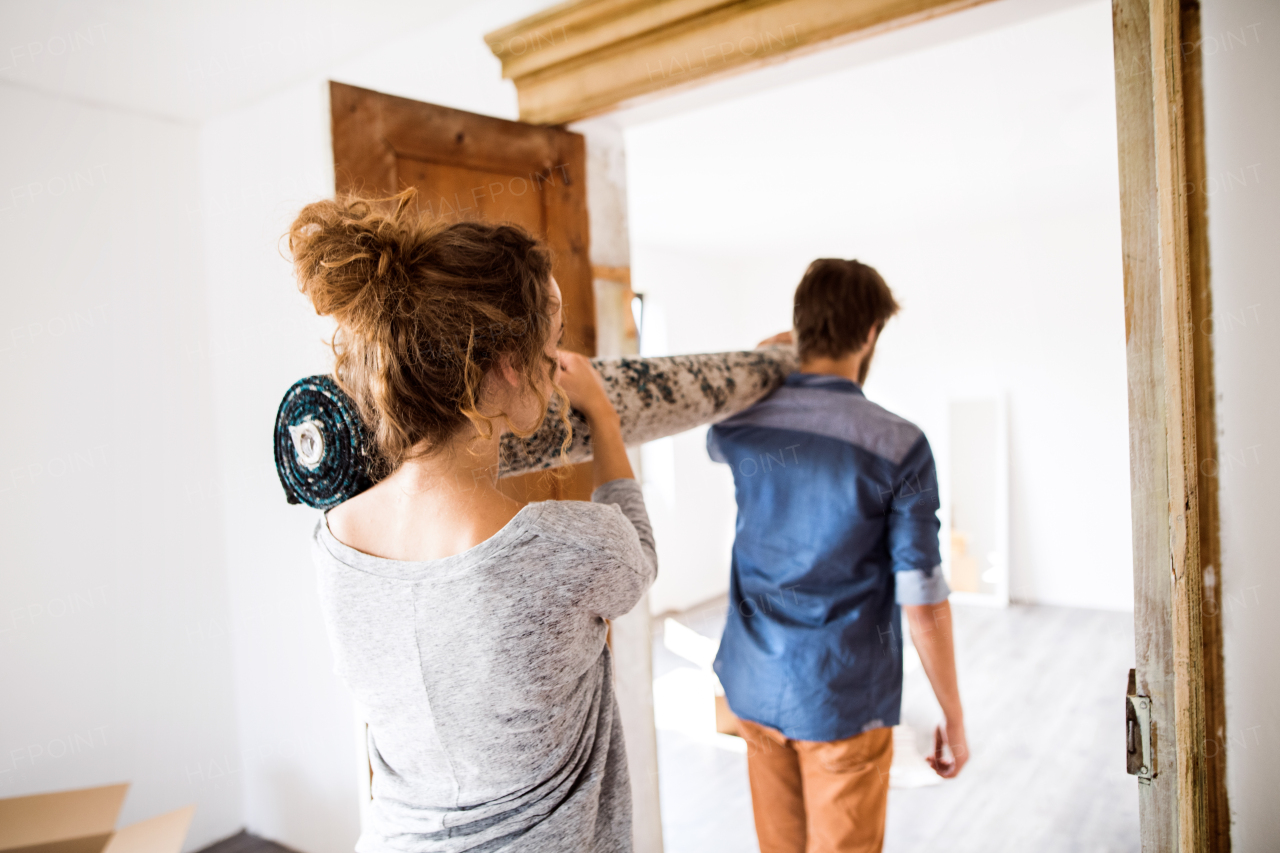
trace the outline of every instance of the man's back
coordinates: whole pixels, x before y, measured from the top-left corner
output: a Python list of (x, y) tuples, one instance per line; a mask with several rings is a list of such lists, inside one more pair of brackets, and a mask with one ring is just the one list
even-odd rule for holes
[(899, 721), (902, 679), (901, 612), (904, 607), (914, 643), (944, 715), (929, 762), (941, 776), (957, 775), (968, 754), (955, 667), (947, 587), (939, 566), (936, 474), (930, 448), (920, 429), (863, 398), (862, 390), (878, 338), (899, 307), (880, 273), (856, 260), (825, 258), (811, 262), (795, 291), (792, 329), (763, 343), (795, 343), (801, 366), (774, 395), (714, 427), (708, 434), (708, 453), (733, 468), (739, 512), (732, 561), (729, 614), (715, 667), (748, 748), (747, 762), (758, 841), (762, 853), (802, 853), (806, 850), (877, 851), (882, 849), (893, 746), (891, 727)]
[(917, 427), (865, 399), (856, 383), (835, 375), (796, 373), (779, 390), (750, 409), (715, 426), (707, 436), (711, 458), (728, 463), (733, 470), (738, 508), (737, 530), (733, 551), (729, 617), (715, 666), (734, 713), (801, 741), (834, 741), (898, 722), (902, 674), (899, 605), (929, 603), (945, 598), (947, 590), (939, 569), (936, 473), (928, 442)]

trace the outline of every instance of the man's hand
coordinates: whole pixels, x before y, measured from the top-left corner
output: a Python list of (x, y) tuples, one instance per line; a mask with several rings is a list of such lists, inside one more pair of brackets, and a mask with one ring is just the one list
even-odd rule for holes
[(953, 723), (948, 721), (945, 729), (941, 724), (935, 728), (934, 753), (925, 760), (942, 778), (951, 778), (957, 775), (967, 762), (969, 755), (963, 721)]
[(756, 348), (775, 345), (794, 345), (794, 339), (792, 331), (788, 330), (774, 335), (760, 342)]

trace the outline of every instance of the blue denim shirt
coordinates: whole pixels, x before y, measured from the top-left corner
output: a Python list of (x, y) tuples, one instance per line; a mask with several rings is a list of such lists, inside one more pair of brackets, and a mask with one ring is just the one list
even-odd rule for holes
[(931, 449), (921, 429), (867, 400), (856, 383), (837, 376), (795, 373), (778, 390), (747, 410), (716, 425), (708, 433), (708, 454), (732, 467), (738, 511), (732, 561), (728, 620), (714, 666), (734, 713), (799, 740), (833, 741), (899, 722), (902, 683), (901, 604), (938, 603), (950, 594), (940, 568), (937, 479)]

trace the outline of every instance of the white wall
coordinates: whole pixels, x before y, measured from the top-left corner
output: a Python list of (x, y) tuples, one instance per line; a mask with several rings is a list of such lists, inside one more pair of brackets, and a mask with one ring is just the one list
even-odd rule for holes
[[(1208, 184), (1196, 190), (1208, 193), (1211, 277), (1214, 321), (1200, 332), (1212, 335), (1217, 395), (1222, 561), (1222, 617), (1225, 646), (1228, 792), (1233, 821), (1233, 851), (1259, 853), (1280, 847), (1280, 812), (1275, 808), (1280, 782), (1280, 627), (1271, 611), (1280, 592), (1274, 565), (1280, 545), (1275, 484), (1280, 473), (1276, 423), (1280, 423), (1280, 337), (1277, 333), (1280, 260), (1275, 247), (1280, 228), (1280, 100), (1280, 6), (1269, 0), (1212, 0), (1203, 4), (1203, 44), (1185, 49), (1201, 51), (1205, 74)], [(1223, 744), (1213, 743), (1206, 748), (1215, 752)]]
[(208, 363), (202, 352), (205, 328), (199, 233), (197, 131), (194, 126), (90, 107), (6, 85), (0, 86), (5, 131), (0, 141), (0, 250), (4, 313), (0, 335), (0, 541), (0, 797), (124, 781), (134, 782), (122, 813), (125, 823), (195, 802), (198, 806), (188, 844), (199, 847), (240, 827), (240, 761), (233, 710), (229, 618)]
[(321, 342), (325, 331), (295, 287), (278, 241), (301, 204), (334, 191), (326, 122), (327, 91), (317, 82), (206, 124), (201, 130), (201, 170), (205, 226), (205, 254), (217, 445), (224, 461), (219, 495), (234, 632), (236, 700), (242, 743), (243, 823), (254, 832), (312, 853), (351, 847), (358, 833), (353, 723), (348, 699), (331, 671), (308, 550), (308, 537), (318, 515), (304, 506), (288, 506), (274, 468), (270, 434), (282, 391), (299, 378), (332, 369)]
[[(947, 397), (1003, 389), (1009, 394), (1011, 450), (1011, 594), (1016, 600), (1125, 610), (1132, 607), (1124, 337), (1110, 5), (1097, 1), (643, 123), (627, 129), (635, 288), (646, 294), (646, 353), (741, 349), (790, 324), (790, 297), (810, 259), (854, 256), (880, 269), (904, 307), (882, 338), (867, 390), (871, 398), (921, 425), (931, 437), (942, 477), (947, 477), (946, 409)], [(707, 461), (700, 434), (688, 434), (646, 452), (646, 476), (661, 496), (652, 508), (664, 569), (651, 597), (655, 611), (688, 606), (726, 589), (733, 508), (729, 473)]]

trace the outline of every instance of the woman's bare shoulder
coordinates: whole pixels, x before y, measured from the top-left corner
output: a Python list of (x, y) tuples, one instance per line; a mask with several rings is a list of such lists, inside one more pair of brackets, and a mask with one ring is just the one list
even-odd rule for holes
[(327, 512), (329, 530), (339, 542), (364, 553), (387, 559), (415, 562), (447, 558), (471, 549), (497, 534), (519, 513), (520, 505), (508, 500), (461, 502), (431, 494), (407, 495), (384, 481)]
[(393, 548), (388, 548), (388, 502), (383, 494), (383, 484), (378, 484), (328, 510), (325, 514), (326, 524), (331, 535), (342, 544), (369, 555), (389, 558)]

